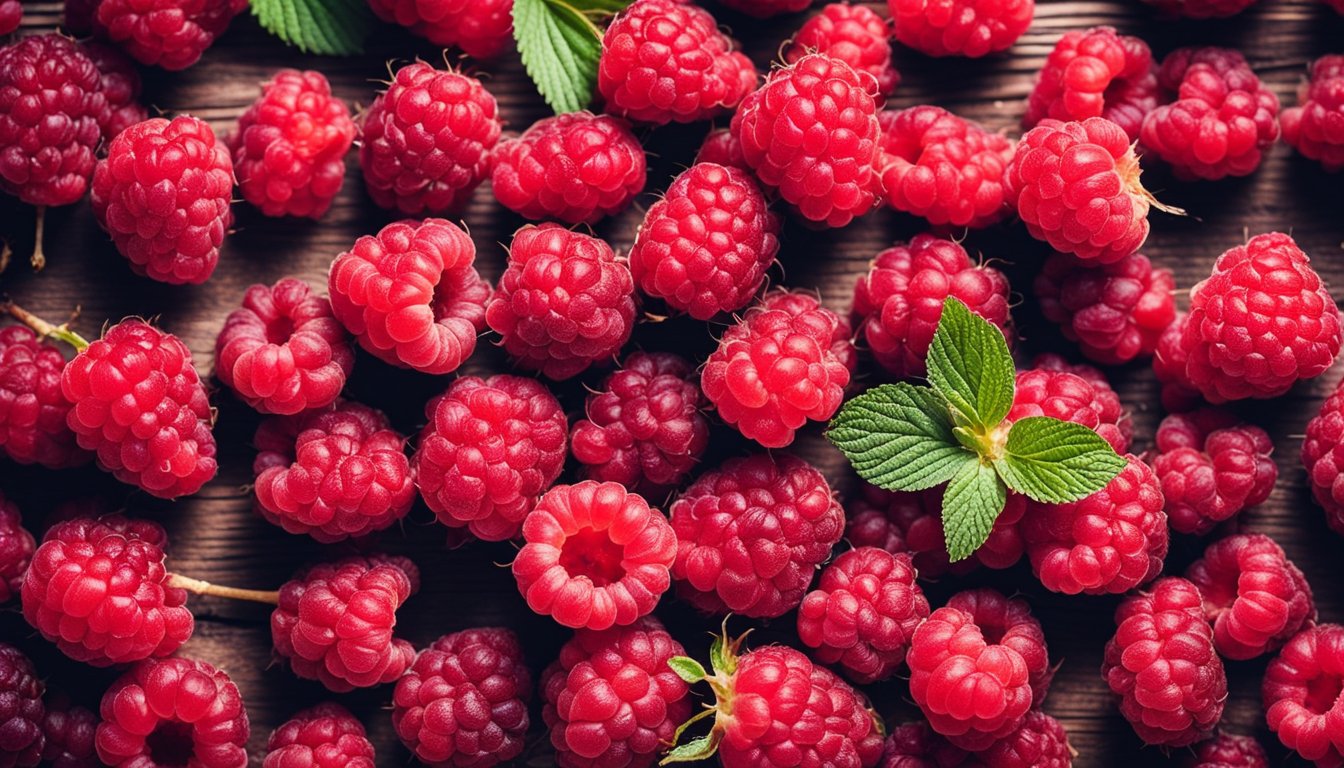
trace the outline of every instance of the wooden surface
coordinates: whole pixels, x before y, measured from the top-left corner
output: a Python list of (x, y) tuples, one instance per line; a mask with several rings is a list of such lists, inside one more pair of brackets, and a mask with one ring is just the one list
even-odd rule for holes
[[(47, 213), (47, 271), (34, 275), (22, 263), (30, 244), (31, 212), (7, 200), (0, 208), (0, 233), (13, 239), (18, 259), (0, 279), (0, 290), (42, 314), (58, 317), (78, 305), (84, 310), (77, 327), (87, 335), (128, 314), (153, 316), (190, 345), (203, 376), (211, 373), (214, 336), (249, 284), (294, 274), (322, 286), (330, 260), (360, 235), (373, 232), (390, 218), (367, 201), (353, 155), (342, 195), (321, 223), (266, 219), (245, 204), (235, 206), (237, 222), (214, 277), (203, 287), (171, 287), (133, 276), (97, 227), (86, 202)], [(1061, 32), (1104, 22), (1145, 37), (1159, 57), (1182, 43), (1238, 46), (1287, 106), (1310, 58), (1344, 50), (1344, 20), (1315, 1), (1266, 0), (1232, 21), (1164, 23), (1136, 0), (1100, 2), (1042, 2), (1030, 31), (1005, 55), (978, 61), (939, 61), (897, 51), (903, 82), (890, 107), (935, 103), (1015, 135), (1034, 73)], [(0, 487), (22, 505), (27, 523), (38, 531), (59, 502), (99, 497), (106, 507), (161, 519), (172, 535), (170, 568), (192, 576), (243, 587), (274, 588), (303, 563), (348, 551), (286, 535), (254, 515), (250, 493), (251, 436), (259, 418), (226, 391), (215, 389), (222, 471), (200, 494), (172, 505), (150, 499), (92, 470), (55, 473), (0, 464)], [(1207, 274), (1216, 255), (1253, 233), (1290, 230), (1329, 281), (1344, 293), (1344, 210), (1340, 205), (1344, 177), (1327, 175), (1280, 144), (1250, 179), (1182, 185), (1153, 168), (1144, 180), (1166, 202), (1190, 210), (1188, 219), (1155, 214), (1146, 254), (1175, 272), (1182, 291)], [(440, 52), (398, 29), (379, 27), (362, 59), (305, 57), (266, 36), (249, 17), (241, 17), (198, 65), (182, 73), (147, 72), (144, 101), (166, 114), (191, 113), (225, 133), (258, 92), (258, 84), (280, 66), (319, 68), (349, 104), (367, 106), (388, 75), (388, 59), (442, 60)], [(419, 505), (402, 526), (383, 533), (377, 546), (412, 556), (424, 573), (424, 587), (401, 611), (398, 632), (421, 646), (449, 630), (504, 623), (521, 631), (530, 662), (538, 671), (551, 660), (567, 633), (527, 611), (505, 566), (515, 551), (507, 544), (444, 548), (445, 530)], [(1062, 663), (1045, 708), (1067, 725), (1079, 766), (1161, 765), (1168, 758), (1141, 745), (1117, 713), (1097, 672), (1117, 599), (1050, 596), (1021, 568), (929, 587), (935, 605), (963, 584), (988, 583), (1026, 595), (1045, 626), (1053, 660)], [(1273, 535), (1309, 576), (1323, 621), (1344, 622), (1343, 540), (1328, 531), (1305, 486), (1297, 454), (1304, 425), (1341, 376), (1338, 368), (1273, 403), (1249, 405), (1242, 412), (1272, 432), (1281, 476), (1269, 501), (1241, 517), (1243, 528)], [(270, 730), (299, 708), (332, 696), (272, 661), (266, 610), (262, 607), (194, 597), (197, 631), (181, 653), (212, 662), (230, 673), (242, 691), (252, 723), (251, 753), (258, 762)], [(828, 307), (847, 312), (854, 280), (877, 250), (922, 229), (914, 218), (883, 210), (841, 231), (817, 233), (789, 224), (773, 282), (819, 291)], [(1046, 249), (1012, 223), (968, 235), (967, 247), (1005, 266), (1022, 298), (1014, 313), (1025, 338), (1022, 352), (1068, 348), (1033, 309), (1029, 282)], [(400, 430), (413, 435), (423, 422), (422, 403), (449, 380), (400, 372), (361, 354), (347, 395), (387, 410)], [(639, 205), (597, 228), (621, 252), (629, 247), (643, 208), (691, 158), (706, 126), (660, 128), (643, 136), (652, 156), (649, 183)], [(14, 638), (35, 657), (50, 682), (92, 705), (111, 676), (69, 663), (32, 633), (12, 605), (0, 618), (0, 637)], [(480, 271), (492, 281), (502, 269), (504, 243), (522, 220), (495, 206), (486, 183), (464, 217), (479, 250)], [(548, 113), (514, 58), (479, 68), (513, 132)], [(1225, 726), (1276, 743), (1264, 727), (1258, 692), (1264, 661), (1228, 664), (1231, 683)], [(1147, 449), (1160, 411), (1150, 370), (1140, 364), (1111, 372), (1136, 425), (1135, 452)], [(676, 319), (639, 326), (633, 345), (704, 357), (721, 327)], [(387, 686), (338, 698), (362, 716), (379, 751), (379, 765), (403, 765), (411, 760), (391, 731)], [(722, 11), (719, 21), (738, 29), (758, 66), (766, 67), (803, 15), (759, 23)], [(668, 598), (658, 613), (693, 653), (703, 657), (712, 624)], [(842, 494), (853, 485), (837, 456), (812, 429), (792, 449), (824, 466)], [(904, 683), (896, 681), (869, 690), (889, 724), (912, 715)], [(59, 25), (59, 3), (25, 3), (25, 33)], [(1176, 537), (1167, 571), (1178, 574), (1202, 549), (1198, 540)], [(562, 401), (574, 417), (582, 412), (584, 384), (600, 380), (597, 373), (561, 388)], [(533, 737), (525, 763), (552, 764), (535, 706)], [(731, 431), (718, 426), (711, 461), (747, 450)], [(498, 351), (483, 342), (467, 371), (504, 370)], [(793, 639), (791, 614), (758, 632), (754, 642)], [(1275, 765), (1303, 765), (1274, 748)]]

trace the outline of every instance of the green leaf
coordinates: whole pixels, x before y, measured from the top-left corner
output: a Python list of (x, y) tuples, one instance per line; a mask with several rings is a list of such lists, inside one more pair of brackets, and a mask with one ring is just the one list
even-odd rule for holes
[(676, 656), (668, 660), (668, 666), (682, 679), (688, 683), (695, 683), (705, 679), (707, 675), (706, 671), (700, 663), (692, 658), (683, 656)]
[(347, 56), (362, 53), (364, 40), (374, 21), (366, 0), (250, 0), (251, 11), (262, 27), (276, 37), (306, 53)]
[(619, 12), (629, 5), (632, 0), (568, 0), (568, 4), (578, 11), (590, 14), (611, 15)]
[(717, 749), (722, 738), (722, 729), (714, 729), (709, 735), (696, 739), (674, 748), (667, 753), (660, 762), (660, 765), (682, 762), (693, 762), (707, 759), (713, 755)]
[(858, 474), (869, 482), (889, 490), (914, 491), (926, 489), (947, 481), (968, 460), (975, 460), (974, 456), (959, 444), (953, 434), (947, 403), (933, 390), (904, 383), (876, 387), (847, 401), (832, 421), (827, 432), (828, 437), (848, 458)]
[(944, 301), (942, 313), (926, 359), (929, 380), (935, 390), (941, 395), (974, 426), (986, 432), (997, 426), (1007, 414), (1012, 405), (1014, 395), (1015, 373), (1013, 361), (1002, 332), (986, 320), (971, 312), (965, 304), (951, 296)]
[[(515, 0), (513, 10), (514, 34), (525, 69), (547, 103), (557, 113), (575, 112), (584, 109), (592, 100), (601, 48), (602, 31), (585, 15), (584, 9), (563, 0)], [(584, 7), (600, 5), (611, 0), (589, 0), (583, 3)]]
[(975, 461), (963, 465), (945, 488), (942, 503), (942, 518), (948, 554), (953, 563), (968, 557), (987, 540), (997, 517), (1002, 511), (1006, 501), (1006, 488), (993, 466)]
[(1080, 425), (1048, 417), (1028, 417), (1015, 422), (1010, 429), (1003, 457), (995, 462), (995, 468), (1007, 486), (1037, 501), (1048, 503), (1065, 503), (1083, 498), (1104, 488), (1126, 465), (1126, 460), (1117, 454), (1111, 446), (1094, 431)]

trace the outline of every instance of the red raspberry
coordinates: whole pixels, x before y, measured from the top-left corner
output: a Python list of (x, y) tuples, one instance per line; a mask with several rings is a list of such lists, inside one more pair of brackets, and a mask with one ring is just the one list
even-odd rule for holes
[(672, 738), (677, 727), (692, 712), (686, 683), (668, 666), (668, 660), (685, 654), (685, 649), (651, 616), (628, 626), (599, 631), (580, 629), (560, 650), (558, 659), (544, 671), (540, 686), (544, 700), (542, 714), (560, 768), (651, 768)]
[(1230, 176), (1246, 176), (1258, 167), (1264, 154), (1278, 139), (1279, 102), (1273, 92), (1264, 87), (1240, 52), (1231, 49), (1206, 47), (1179, 49), (1166, 57), (1157, 76), (1163, 89), (1176, 95), (1176, 101), (1157, 107), (1144, 120), (1141, 140), (1148, 152), (1171, 164), (1177, 178), (1215, 180)]
[(1159, 479), (1148, 466), (1132, 455), (1126, 455), (1127, 465), (1104, 489), (1077, 502), (1055, 505), (1030, 503), (1021, 525), (1021, 532), (1033, 570), (1046, 589), (1066, 594), (1121, 594), (1152, 579), (1160, 573), (1169, 545), (1169, 535)]
[(1324, 508), (1328, 525), (1339, 534), (1344, 535), (1344, 386), (1340, 386), (1323, 404), (1319, 412), (1308, 422), (1301, 455), (1314, 498)]
[(1034, 0), (914, 0), (887, 0), (893, 23), (895, 40), (929, 56), (961, 56), (976, 58), (1009, 49), (1027, 29), (1032, 21), (1035, 5)]
[(1344, 1), (1340, 0), (1323, 0), (1326, 4), (1328, 6), (1332, 8), (1337, 12), (1344, 15)]
[(556, 381), (571, 378), (592, 366), (612, 360), (631, 335), (636, 309), (633, 280), (627, 263), (616, 258), (609, 244), (597, 238), (550, 223), (524, 227), (514, 234), (507, 266), (486, 309), (486, 322), (502, 339), (502, 346), (520, 368), (539, 372)]
[(387, 90), (377, 96), (363, 118), (359, 160), (367, 191), (377, 205), (404, 215), (420, 217), (429, 214), (454, 214), (462, 211), (479, 185), (489, 173), (491, 153), (500, 138), (500, 122), (496, 100), (478, 79), (456, 71), (437, 70), (423, 62), (415, 62), (397, 70)]
[(0, 35), (7, 35), (17, 30), (22, 21), (22, 4), (20, 0), (1, 0), (0, 5)]
[(697, 320), (708, 320), (720, 312), (733, 312), (745, 306), (765, 282), (766, 274), (778, 253), (780, 221), (754, 180), (743, 169), (699, 162), (675, 178), (662, 198), (648, 209), (628, 256), (634, 281), (645, 294), (662, 299), (674, 310), (685, 311)]
[(676, 558), (672, 571), (681, 595), (702, 611), (718, 613), (731, 612), (755, 618), (775, 618), (800, 604), (818, 566), (827, 560), (844, 531), (844, 514), (824, 476), (807, 462), (790, 454), (761, 454), (729, 460), (698, 478), (671, 506), (671, 519), (677, 542)]
[(1200, 394), (1187, 374), (1186, 369), (1189, 354), (1183, 343), (1184, 330), (1189, 318), (1188, 313), (1178, 312), (1174, 321), (1159, 337), (1154, 352), (1152, 365), (1155, 376), (1161, 387), (1161, 400), (1163, 408), (1170, 412), (1181, 412), (1194, 409), (1203, 402)]
[(252, 285), (245, 294), (241, 308), (230, 313), (215, 343), (215, 370), (217, 377), (259, 412), (289, 415), (330, 405), (338, 397), (354, 364), (354, 353), (344, 328), (335, 318), (329, 300), (317, 295), (305, 281), (286, 277), (271, 286)]
[(764, 19), (783, 14), (797, 13), (805, 10), (812, 5), (813, 0), (720, 0), (719, 4), (737, 12), (756, 19)]
[(1144, 117), (1157, 105), (1158, 86), (1151, 52), (1147, 44), (1138, 37), (1118, 34), (1113, 27), (1099, 26), (1088, 29), (1068, 31), (1060, 38), (1046, 60), (1028, 99), (1023, 125), (1029, 129), (1046, 119), (1081, 121), (1091, 117), (1103, 117), (1121, 126), (1131, 141), (1138, 138)]
[(502, 141), (493, 156), (492, 185), (497, 201), (527, 219), (536, 220), (552, 219), (571, 224), (590, 224), (626, 208), (646, 184), (647, 164), (644, 149), (623, 120), (610, 116), (579, 112), (559, 115), (537, 121), (520, 136)]
[(103, 140), (106, 144), (127, 128), (148, 118), (148, 110), (139, 102), (142, 86), (140, 74), (133, 61), (114, 45), (96, 41), (80, 42), (81, 49), (98, 68), (100, 76), (100, 86), (107, 106), (101, 120)]
[(1187, 757), (1182, 764), (1183, 768), (1269, 768), (1270, 762), (1263, 748), (1254, 738), (1224, 733), (1220, 733), (1211, 739), (1192, 746), (1193, 754)]
[(864, 483), (861, 498), (853, 502), (847, 511), (848, 523), (846, 537), (853, 546), (876, 546), (896, 554), (908, 551), (921, 578), (936, 579), (948, 573), (962, 575), (981, 565), (995, 569), (1006, 569), (1019, 561), (1024, 553), (1024, 545), (1017, 527), (1026, 508), (1026, 497), (1010, 493), (1004, 509), (996, 519), (989, 538), (974, 554), (973, 559), (949, 563), (941, 519), (942, 491), (937, 489), (915, 493), (888, 492)]
[(1009, 211), (1005, 203), (1004, 170), (1013, 157), (1014, 143), (1004, 135), (987, 131), (977, 124), (935, 106), (923, 105), (899, 111), (884, 111), (878, 116), (881, 129), (881, 155), (877, 161), (887, 202), (894, 208), (926, 219), (933, 225), (978, 228), (988, 226), (1006, 217)]
[(1339, 127), (1344, 115), (1344, 55), (1326, 55), (1312, 62), (1310, 69), (1310, 79), (1301, 84), (1297, 92), (1298, 106), (1284, 110), (1280, 119), (1284, 140), (1305, 157), (1319, 162), (1328, 172), (1337, 172), (1344, 168), (1344, 131)]
[(1138, 357), (1152, 354), (1162, 333), (1174, 322), (1176, 315), (1174, 277), (1170, 269), (1154, 269), (1148, 258), (1136, 252), (1108, 265), (1081, 261), (1071, 256), (1057, 253), (1047, 258), (1035, 280), (1034, 287), (1042, 313), (1048, 320), (1060, 324), (1064, 337), (1078, 343), (1083, 354), (1088, 358), (1107, 365), (1124, 364)]
[(1245, 398), (1275, 398), (1285, 393), (1298, 380), (1314, 378), (1329, 368), (1340, 351), (1341, 337), (1339, 310), (1307, 257), (1288, 234), (1270, 233), (1253, 237), (1244, 245), (1231, 248), (1217, 259), (1210, 277), (1191, 288), (1191, 309), (1180, 343), (1188, 352), (1186, 375), (1207, 400), (1215, 404)]
[(705, 137), (699, 150), (694, 160), (694, 164), (707, 163), (712, 163), (728, 167), (750, 171), (750, 167), (746, 162), (743, 153), (741, 143), (729, 128), (711, 130)]
[(1229, 17), (1239, 13), (1253, 4), (1256, 0), (1142, 0), (1158, 9), (1161, 16), (1171, 18), (1204, 19)]
[(1089, 118), (1080, 122), (1042, 121), (1022, 137), (1004, 177), (1010, 205), (1014, 206), (1033, 237), (1047, 242), (1056, 250), (1102, 264), (1118, 261), (1141, 248), (1150, 230), (1147, 215), (1154, 198), (1140, 185), (1141, 168), (1129, 137), (1120, 126), (1104, 118)]
[(1344, 697), (1340, 693), (1344, 680), (1344, 625), (1323, 624), (1304, 629), (1291, 639), (1266, 668), (1262, 689), (1263, 702), (1269, 727), (1286, 747), (1320, 768), (1335, 768), (1344, 762)]
[(522, 533), (524, 544), (511, 566), (520, 592), (535, 613), (550, 616), (563, 626), (601, 630), (614, 626), (627, 626), (651, 612), (670, 584), (670, 569), (677, 554), (677, 539), (672, 527), (660, 511), (650, 507), (642, 497), (615, 483), (582, 482), (572, 485), (558, 485), (545, 493), (523, 522)]
[(1006, 418), (1010, 423), (1026, 417), (1045, 416), (1076, 423), (1094, 430), (1118, 452), (1124, 453), (1129, 447), (1131, 432), (1128, 415), (1123, 412), (1118, 398), (1113, 391), (1070, 371), (1036, 368), (1017, 372), (1014, 403)]
[(1246, 660), (1276, 650), (1301, 629), (1315, 622), (1316, 610), (1310, 586), (1301, 572), (1271, 538), (1257, 534), (1239, 534), (1214, 542), (1187, 570), (1186, 576), (1201, 591), (1206, 616), (1213, 625), (1215, 647), (1224, 657), (1235, 660)]
[(1149, 592), (1135, 594), (1122, 601), (1116, 612), (1117, 633), (1106, 645), (1102, 676), (1119, 700), (1120, 713), (1130, 722), (1138, 736), (1149, 745), (1184, 747), (1208, 737), (1222, 715), (1227, 694), (1227, 680), (1221, 660), (1215, 652), (1212, 631), (1206, 620), (1199, 591), (1192, 583), (1177, 577), (1166, 577), (1154, 583)]
[(1069, 745), (1065, 728), (1054, 718), (1036, 708), (1028, 713), (1017, 730), (974, 755), (973, 765), (988, 768), (1071, 768), (1074, 753)]
[(410, 464), (404, 450), (405, 437), (392, 429), (386, 416), (374, 408), (348, 401), (338, 401), (324, 408), (292, 416), (275, 416), (261, 422), (253, 442), (259, 452), (253, 464), (258, 510), (268, 521), (293, 534), (307, 534), (324, 544), (381, 531), (404, 517), (416, 499)]
[(1016, 651), (1027, 664), (1029, 684), (1032, 690), (1033, 706), (1039, 707), (1045, 699), (1054, 671), (1050, 665), (1046, 640), (1041, 624), (1032, 614), (1027, 602), (1020, 598), (1010, 598), (992, 588), (981, 588), (961, 591), (950, 598), (945, 607), (957, 609), (970, 616), (988, 641)]
[(757, 84), (757, 73), (750, 59), (738, 50), (737, 42), (719, 29), (713, 16), (702, 8), (677, 0), (637, 0), (616, 16), (604, 33), (597, 75), (597, 90), (606, 102), (606, 111), (639, 122), (659, 125), (675, 122), (689, 123), (711, 118), (734, 109)]
[(97, 464), (121, 481), (136, 486), (157, 497), (170, 499), (195, 493), (217, 473), (216, 444), (210, 429), (214, 417), (188, 348), (180, 339), (134, 318), (117, 323), (75, 357), (62, 371), (62, 392), (74, 405), (66, 420), (82, 448), (96, 452)]
[(173, 119), (153, 118), (127, 128), (110, 143), (107, 157), (99, 161), (93, 176), (91, 200), (96, 217), (135, 273), (169, 284), (200, 284), (210, 277), (218, 263), (220, 247), (233, 219), (230, 207), (234, 182), (233, 167), (227, 147), (218, 141), (208, 125), (194, 117), (182, 116)]
[(476, 249), (469, 236), (460, 227), (442, 219), (430, 218), (419, 223), (399, 222), (385, 226), (376, 236), (361, 236), (348, 251), (337, 256), (331, 266), (327, 284), (335, 317), (355, 336), (363, 348), (385, 362), (433, 375), (454, 372), (474, 351), (477, 336), (485, 324), (485, 304), (491, 292), (474, 267)]
[(26, 37), (0, 49), (0, 190), (34, 206), (60, 206), (74, 203), (85, 194), (95, 163), (94, 153), (100, 144), (107, 106), (97, 67), (75, 42), (55, 34)]
[(19, 594), (27, 570), (35, 549), (35, 542), (32, 535), (22, 525), (22, 519), (18, 506), (0, 494), (0, 604), (5, 603)]
[(27, 768), (38, 765), (43, 753), (45, 739), (42, 727), (45, 711), (42, 699), (44, 687), (31, 662), (19, 649), (5, 643), (0, 643), (0, 766)]
[(410, 669), (398, 680), (393, 698), (393, 725), (405, 746), (425, 765), (483, 768), (514, 759), (522, 753), (529, 722), (527, 703), (531, 695), (531, 676), (523, 660), (520, 642), (511, 630), (500, 628), (478, 628), (444, 635), (419, 654)]
[(482, 2), (467, 2), (463, 0), (369, 0), (369, 5), (379, 18), (402, 26), (442, 47), (458, 47), (466, 54), (478, 59), (486, 59), (498, 56), (513, 45), (512, 30), (513, 0), (486, 0)]
[(414, 662), (415, 652), (409, 641), (393, 637), (397, 610), (418, 587), (419, 573), (413, 563), (402, 557), (373, 556), (352, 558), (314, 566), (280, 587), (278, 605), (270, 617), (271, 632), (276, 654), (285, 659), (298, 677), (319, 681), (330, 690), (338, 693), (394, 681)]
[(850, 678), (863, 685), (890, 678), (903, 662), (915, 628), (929, 615), (929, 605), (922, 591), (915, 583), (915, 570), (909, 555), (895, 555), (874, 547), (861, 547), (842, 554), (823, 570), (817, 588), (807, 594), (799, 607), (797, 626), (799, 637), (805, 645), (814, 649), (816, 657), (826, 664), (838, 664)]
[(1176, 532), (1202, 535), (1210, 532), (1218, 524), (1266, 500), (1277, 478), (1277, 468), (1271, 457), (1273, 445), (1268, 434), (1258, 427), (1240, 422), (1235, 416), (1225, 411), (1206, 409), (1192, 413), (1170, 415), (1161, 422), (1156, 434), (1156, 456), (1149, 460), (1161, 482), (1165, 509), (1172, 528)]
[(49, 692), (42, 726), (45, 742), (41, 759), (55, 768), (99, 768), (103, 765), (97, 757), (95, 742), (96, 729), (99, 721), (96, 714), (83, 706), (72, 705), (66, 696)]
[(809, 53), (817, 52), (845, 62), (857, 72), (870, 74), (877, 81), (877, 95), (884, 98), (890, 96), (900, 83), (900, 76), (893, 64), (887, 22), (872, 9), (866, 6), (843, 3), (830, 3), (806, 21), (793, 37), (784, 52), (784, 61), (791, 64)]
[(297, 713), (273, 732), (268, 739), (262, 768), (374, 768), (374, 748), (366, 735), (364, 727), (347, 709), (333, 702), (326, 702)]
[(94, 11), (94, 27), (141, 63), (158, 66), (166, 70), (182, 70), (196, 63), (204, 52), (224, 33), (233, 17), (247, 8), (247, 0), (99, 0)]
[(898, 378), (920, 377), (925, 373), (925, 360), (946, 299), (951, 296), (966, 304), (973, 312), (999, 328), (1012, 342), (1008, 280), (998, 269), (974, 263), (959, 242), (921, 233), (907, 244), (899, 243), (879, 253), (871, 263), (869, 272), (856, 281), (853, 305), (853, 323), (861, 328), (874, 357), (883, 368)]
[(635, 490), (656, 491), (676, 487), (695, 466), (709, 444), (709, 423), (701, 411), (705, 402), (690, 362), (675, 354), (634, 352), (625, 359), (620, 369), (610, 375), (599, 390), (590, 391), (584, 412), (586, 417), (574, 423), (571, 448), (587, 479), (620, 483)]
[(242, 196), (268, 216), (297, 216), (318, 219), (328, 210), (343, 181), (346, 155), (356, 135), (356, 127), (344, 102), (332, 96), (330, 85), (320, 72), (283, 69), (262, 85), (262, 93), (239, 119), (238, 129), (230, 138), (229, 144)]
[[(1111, 385), (1103, 372), (1096, 367), (1085, 363), (1069, 363), (1061, 355), (1046, 353), (1037, 355), (1032, 362), (1032, 367), (1038, 370), (1071, 374), (1082, 379), (1094, 388), (1093, 397), (1100, 407), (1100, 422), (1108, 425), (1114, 419), (1119, 435), (1119, 444), (1127, 449), (1132, 439), (1133, 425), (1129, 416), (1120, 402), (1118, 394)], [(1104, 436), (1113, 434), (1107, 426), (1098, 429)], [(1048, 389), (1051, 381), (1045, 380)], [(1069, 388), (1060, 387), (1061, 392)]]
[(180, 657), (142, 660), (115, 681), (102, 698), (96, 740), (99, 759), (116, 768), (160, 765), (175, 762), (195, 768), (243, 768), (248, 762), (246, 746), (250, 731), (248, 718), (239, 691), (228, 675), (205, 662)]
[(60, 379), (67, 362), (61, 350), (22, 325), (0, 328), (0, 450), (13, 461), (22, 464), (38, 464), (55, 469), (81, 465), (92, 457), (77, 445), (75, 436), (66, 422), (72, 406), (61, 390)]
[(926, 721), (916, 721), (903, 724), (890, 731), (884, 744), (884, 752), (876, 768), (975, 768), (969, 753), (952, 745), (942, 736), (933, 731)]
[(500, 374), (484, 380), (477, 377), (460, 377), (442, 394), (426, 405), (426, 423), (413, 462), (420, 494), (441, 522), (452, 527), (466, 527), (479, 539), (498, 541), (516, 537), (528, 512), (534, 507), (539, 497), (556, 479), (564, 466), (568, 422), (559, 402), (543, 385), (534, 379)]
[[(881, 139), (874, 96), (877, 86), (870, 76), (861, 75), (843, 60), (820, 53), (804, 56), (788, 66), (773, 70), (762, 87), (746, 97), (733, 117), (731, 129), (741, 146), (744, 160), (766, 187), (777, 191), (785, 201), (795, 207), (807, 221), (830, 227), (841, 227), (875, 207), (881, 184), (874, 166), (879, 157)], [(826, 141), (813, 141), (816, 136), (836, 137)]]

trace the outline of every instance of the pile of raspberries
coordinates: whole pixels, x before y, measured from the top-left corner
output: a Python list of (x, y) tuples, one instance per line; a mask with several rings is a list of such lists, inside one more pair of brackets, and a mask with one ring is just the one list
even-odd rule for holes
[[(367, 768), (399, 761), (336, 696), (373, 689), (405, 751), (434, 768), (550, 761), (565, 768), (636, 768), (714, 754), (726, 768), (1063, 768), (1084, 764), (1047, 697), (1060, 664), (1027, 597), (956, 583), (971, 571), (1015, 568), (1063, 600), (1112, 600), (1115, 626), (1099, 676), (1138, 739), (1192, 768), (1265, 768), (1285, 750), (1320, 768), (1344, 767), (1344, 626), (1318, 614), (1310, 582), (1289, 551), (1242, 519), (1276, 490), (1275, 442), (1243, 401), (1279, 399), (1330, 370), (1341, 350), (1340, 307), (1292, 234), (1254, 231), (1207, 254), (1208, 278), (1186, 287), (1144, 253), (1152, 214), (1173, 212), (1140, 183), (1144, 166), (1162, 165), (1177, 184), (1253, 175), (1280, 138), (1327, 173), (1344, 170), (1344, 52), (1315, 59), (1288, 109), (1236, 49), (1192, 45), (1156, 57), (1145, 41), (1105, 26), (1065, 31), (1044, 60), (1013, 136), (929, 103), (896, 109), (885, 101), (901, 87), (890, 40), (928, 57), (983, 58), (1009, 49), (1031, 27), (1034, 0), (888, 0), (887, 11), (834, 2), (799, 20), (772, 67), (751, 59), (709, 9), (687, 0), (635, 0), (603, 22), (592, 111), (507, 126), (485, 71), (513, 50), (513, 0), (368, 0), (374, 16), (469, 58), (465, 66), (395, 65), (377, 93), (339, 94), (319, 71), (278, 70), (231, 126), (180, 113), (152, 117), (140, 98), (142, 66), (174, 71), (194, 66), (248, 4), (243, 0), (66, 0), (63, 34), (21, 30), (0, 48), (0, 191), (37, 210), (36, 269), (42, 269), (42, 211), (83, 200), (136, 279), (195, 286), (212, 280), (241, 205), (260, 216), (323, 221), (341, 197), (350, 155), (386, 225), (333, 249), (325, 286), (290, 277), (232, 294), (218, 319), (212, 366), (155, 319), (50, 321), (8, 302), (0, 332), (0, 453), (5, 463), (54, 470), (91, 465), (148, 496), (172, 501), (222, 487), (216, 405), (231, 396), (257, 414), (247, 503), (269, 524), (326, 549), (281, 585), (217, 586), (175, 570), (168, 527), (106, 498), (46, 515), (0, 486), (0, 603), (31, 625), (31, 636), (0, 641), (0, 766), (223, 768)], [(1126, 462), (1106, 488), (1070, 504), (1042, 504), (1011, 492), (984, 545), (964, 561), (947, 557), (940, 488), (896, 494), (844, 477), (796, 440), (815, 437), (850, 395), (879, 382), (921, 379), (945, 300), (954, 297), (1017, 344), (1042, 332), (1018, 306), (1026, 296), (1069, 352), (1040, 355), (1019, 370), (1008, 422), (1045, 415), (1095, 430)], [(516, 607), (564, 628), (564, 644), (546, 659), (521, 627), (467, 626), (417, 646), (397, 619), (417, 607), (423, 572), (393, 541), (439, 523), (450, 544), (497, 548), (517, 586)], [(274, 663), (324, 696), (271, 731), (258, 756), (242, 685), (192, 651), (201, 599), (265, 603)], [(787, 227), (840, 228), (885, 206), (922, 221), (924, 231), (872, 254), (848, 304), (781, 281)], [(1344, 536), (1344, 386), (1303, 429), (1302, 465), (1329, 527)], [(355, 366), (367, 376), (390, 366), (442, 384), (410, 423), (356, 400)], [(1019, 225), (1043, 244), (1023, 285), (963, 243), (965, 231)], [(1104, 367), (1151, 365), (1165, 415), (1153, 434), (1139, 436)], [(1269, 748), (1224, 722), (1229, 666), (1257, 662)], [(715, 122), (692, 162), (669, 181), (649, 176), (660, 125)], [(634, 344), (638, 325), (670, 317), (713, 338), (699, 358)], [(502, 247), (474, 236), (459, 217), (488, 200), (526, 220)], [(657, 616), (672, 601), (724, 624), (724, 635), (702, 649)], [(1237, 15), (1248, 0), (1146, 0), (1161, 15), (1199, 19)], [(107, 675), (61, 682), (35, 665), (27, 650), (42, 643)], [(722, 0), (729, 13), (759, 18), (808, 10), (809, 0)], [(729, 633), (729, 616), (786, 640), (751, 648)], [(602, 223), (637, 203), (638, 232), (616, 241)], [(919, 717), (895, 723), (868, 698), (913, 701)], [(477, 346), (500, 347), (510, 370), (482, 376)], [(0, 0), (0, 36), (21, 28), (22, 4)]]

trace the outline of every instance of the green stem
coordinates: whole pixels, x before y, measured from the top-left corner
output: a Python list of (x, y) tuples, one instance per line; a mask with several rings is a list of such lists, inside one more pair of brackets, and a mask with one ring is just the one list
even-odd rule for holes
[(74, 347), (78, 353), (88, 348), (90, 342), (68, 328), (68, 323), (57, 326), (46, 321), (12, 302), (7, 302), (2, 306), (6, 312), (26, 325), (40, 336), (54, 338), (67, 343)]

